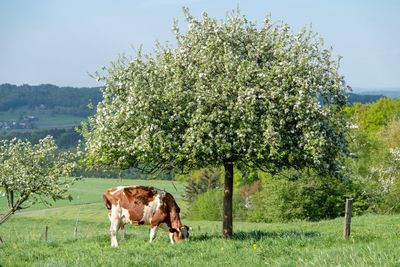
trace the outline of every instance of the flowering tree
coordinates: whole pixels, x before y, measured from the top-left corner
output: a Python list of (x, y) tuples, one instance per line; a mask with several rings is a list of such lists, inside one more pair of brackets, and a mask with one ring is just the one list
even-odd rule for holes
[(98, 77), (107, 84), (103, 90), (103, 101), (97, 105), (97, 114), (92, 118), (84, 131), (87, 141), (87, 162), (93, 166), (137, 167), (149, 172), (162, 168), (175, 168), (184, 172), (190, 169), (213, 165), (223, 165), (225, 169), (223, 232), (224, 237), (232, 237), (232, 210), (233, 168), (236, 163), (242, 162), (252, 167), (268, 171), (272, 171), (287, 167), (301, 168), (307, 165), (328, 173), (336, 173), (340, 156), (346, 150), (345, 121), (341, 111), (346, 102), (346, 87), (342, 76), (338, 74), (338, 62), (331, 58), (331, 51), (323, 48), (322, 41), (307, 28), (296, 34), (292, 33), (286, 24), (272, 24), (267, 16), (262, 26), (258, 27), (236, 12), (220, 22), (204, 13), (201, 19), (194, 18), (185, 10), (188, 26), (186, 33), (181, 33), (175, 23), (174, 30), (177, 42), (176, 48), (158, 46), (155, 54), (143, 54), (140, 50), (133, 60), (121, 59), (113, 64), (106, 75)]
[(0, 215), (0, 224), (6, 221), (17, 210), (29, 207), (35, 201), (40, 200), (47, 203), (46, 198), (50, 197), (54, 200), (60, 199), (66, 197), (66, 190), (73, 180), (68, 180), (61, 178), (70, 174), (74, 166), (75, 155), (70, 152), (59, 152), (55, 143), (52, 137), (49, 136), (39, 141), (37, 145), (33, 145), (28, 141), (23, 141), (14, 139), (10, 141), (4, 140), (0, 140), (0, 194), (5, 195), (7, 199), (9, 210), (4, 214)]

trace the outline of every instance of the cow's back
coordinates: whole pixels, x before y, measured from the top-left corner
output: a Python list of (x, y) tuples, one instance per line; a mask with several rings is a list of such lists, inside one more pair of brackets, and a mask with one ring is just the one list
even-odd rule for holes
[(152, 187), (138, 186), (123, 186), (119, 187), (113, 188), (107, 190), (104, 195), (103, 198), (107, 208), (111, 213), (111, 209), (117, 209), (123, 219), (127, 223), (150, 224), (153, 215), (163, 204), (163, 197), (165, 192)]

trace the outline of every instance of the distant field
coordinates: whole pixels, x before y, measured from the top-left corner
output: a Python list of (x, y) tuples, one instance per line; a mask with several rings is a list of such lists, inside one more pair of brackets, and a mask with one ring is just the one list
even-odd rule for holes
[[(86, 120), (86, 117), (82, 117), (63, 114), (54, 114), (49, 110), (33, 109), (29, 109), (25, 107), (24, 108), (20, 108), (5, 112), (3, 111), (0, 112), (0, 121), (16, 121), (22, 116), (33, 116), (39, 119), (35, 122), (35, 126), (36, 124), (37, 129), (64, 128), (69, 128), (80, 125), (81, 121)], [(25, 129), (20, 131), (26, 131)]]
[[(188, 221), (183, 217), (183, 222), (193, 227), (190, 241), (171, 246), (168, 242), (168, 234), (160, 231), (154, 243), (149, 244), (148, 237), (149, 228), (145, 226), (131, 226), (127, 228), (127, 238), (121, 241), (118, 249), (110, 248), (109, 225), (106, 209), (101, 201), (101, 195), (105, 189), (112, 186), (134, 184), (153, 185), (161, 189), (165, 189), (174, 195), (184, 210), (186, 209), (180, 197), (183, 191), (183, 184), (175, 183), (177, 191), (171, 181), (142, 180), (85, 179), (76, 184), (71, 190), (76, 199), (72, 202), (57, 202), (53, 208), (43, 209), (37, 206), (17, 214), (0, 226), (0, 237), (4, 240), (0, 244), (0, 266), (400, 266), (399, 248), (400, 244), (400, 215), (392, 216), (365, 216), (352, 218), (352, 234), (349, 241), (342, 240), (343, 218), (318, 222), (297, 222), (282, 224), (273, 224), (234, 222), (235, 237), (231, 240), (221, 239), (221, 222), (211, 221)], [(46, 224), (48, 228), (48, 242), (43, 241), (43, 234)], [(78, 219), (78, 239), (72, 236)], [(1, 200), (0, 207), (4, 208), (5, 200)]]

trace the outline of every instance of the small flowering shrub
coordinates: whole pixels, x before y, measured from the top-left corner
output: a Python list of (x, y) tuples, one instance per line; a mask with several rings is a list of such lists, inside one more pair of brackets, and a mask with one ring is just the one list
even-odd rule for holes
[(369, 207), (371, 211), (382, 213), (396, 213), (400, 212), (400, 148), (391, 148), (386, 158), (377, 165), (370, 168), (370, 175), (361, 181), (363, 184), (365, 189), (363, 193), (365, 194), (369, 201)]
[(49, 136), (40, 140), (38, 144), (32, 145), (29, 141), (25, 141), (14, 139), (9, 141), (5, 140), (0, 140), (0, 191), (3, 191), (0, 196), (7, 197), (9, 211), (0, 216), (0, 224), (9, 218), (15, 211), (28, 207), (34, 202), (39, 200), (47, 203), (48, 198), (55, 200), (67, 197), (66, 192), (73, 180), (63, 178), (69, 175), (75, 166), (76, 154), (69, 152), (59, 152), (53, 138)]

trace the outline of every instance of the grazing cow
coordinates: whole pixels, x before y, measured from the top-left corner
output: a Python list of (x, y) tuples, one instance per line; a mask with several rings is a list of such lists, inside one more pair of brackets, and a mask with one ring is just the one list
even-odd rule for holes
[(160, 225), (165, 229), (170, 231), (169, 235), (171, 243), (182, 240), (188, 239), (189, 235), (189, 227), (181, 223), (179, 214), (180, 210), (172, 195), (164, 191), (152, 187), (138, 186), (122, 186), (109, 189), (103, 194), (103, 199), (109, 212), (111, 240), (111, 247), (118, 247), (117, 237), (117, 233), (120, 228), (123, 229), (125, 224), (129, 223), (139, 225), (147, 224), (151, 226), (150, 235), (150, 242), (152, 242), (156, 236), (157, 230)]

